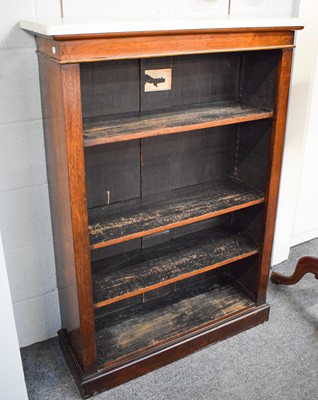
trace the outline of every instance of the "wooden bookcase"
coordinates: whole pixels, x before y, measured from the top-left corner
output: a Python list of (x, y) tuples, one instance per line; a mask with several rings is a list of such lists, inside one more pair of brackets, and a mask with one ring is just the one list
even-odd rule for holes
[[(211, 343), (221, 340), (265, 321), (269, 316), (266, 294), (281, 166), (294, 36), (295, 27), (216, 29), (44, 36), (36, 35), (38, 50), (51, 208), (62, 324), (59, 334), (61, 346), (83, 396), (88, 397), (139, 376), (180, 358)], [(163, 80), (169, 89), (162, 89)]]

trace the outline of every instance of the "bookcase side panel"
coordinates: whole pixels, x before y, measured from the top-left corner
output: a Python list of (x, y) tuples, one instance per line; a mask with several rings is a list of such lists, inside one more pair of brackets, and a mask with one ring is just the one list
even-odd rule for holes
[(285, 134), (288, 100), (293, 52), (293, 49), (285, 49), (281, 51), (278, 68), (277, 79), (276, 105), (274, 115), (274, 121), (271, 142), (271, 158), (270, 175), (268, 189), (266, 194), (265, 203), (267, 204), (265, 218), (265, 231), (262, 255), (258, 279), (259, 285), (259, 290), (257, 303), (262, 304), (265, 302), (268, 283), (268, 279), (270, 264), (277, 206), (283, 151)]
[(47, 172), (53, 235), (57, 281), (59, 293), (60, 310), (62, 325), (72, 337), (73, 349), (79, 359), (82, 360), (82, 346), (80, 334), (80, 326), (75, 269), (74, 250), (72, 246), (73, 240), (69, 188), (69, 180), (67, 166), (67, 159), (64, 130), (64, 111), (61, 99), (62, 85), (59, 65), (45, 57), (39, 56), (40, 79), (43, 121), (45, 144)]
[(68, 88), (63, 88), (63, 73), (59, 64), (45, 57), (39, 56), (40, 77), (43, 119), (46, 154), (48, 183), (49, 189), (51, 214), (57, 278), (62, 326), (67, 331), (68, 339), (81, 367), (85, 370), (85, 344), (83, 340), (83, 328), (81, 321), (78, 287), (78, 281), (76, 269), (76, 247), (74, 247), (74, 231), (70, 187), (70, 180), (68, 164), (68, 156), (66, 138), (67, 134), (66, 130), (65, 115), (67, 111), (63, 97)]

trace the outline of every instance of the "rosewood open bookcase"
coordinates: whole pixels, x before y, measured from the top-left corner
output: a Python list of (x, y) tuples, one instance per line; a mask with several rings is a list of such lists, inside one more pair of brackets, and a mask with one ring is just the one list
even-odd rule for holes
[(39, 61), (47, 166), (62, 326), (59, 335), (61, 346), (83, 397), (88, 397), (139, 376), (180, 358), (209, 344), (226, 338), (268, 320), (269, 311), (266, 296), (282, 156), (294, 38), (296, 26), (215, 29), (211, 28), (129, 32), (48, 34), (23, 22), (20, 26), (35, 32)]

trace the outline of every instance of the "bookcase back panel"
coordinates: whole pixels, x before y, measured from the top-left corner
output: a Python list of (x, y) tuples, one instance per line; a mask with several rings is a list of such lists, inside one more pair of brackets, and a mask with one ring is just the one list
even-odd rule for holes
[(231, 223), (234, 230), (239, 231), (244, 231), (244, 234), (253, 240), (258, 243), (262, 243), (264, 238), (264, 217), (265, 219), (264, 210), (264, 203), (259, 205), (242, 210), (239, 210), (231, 215)]
[[(161, 59), (141, 59), (141, 111), (152, 111), (160, 109), (170, 109), (176, 107), (198, 104), (206, 104), (216, 102), (233, 100), (237, 99), (240, 57), (239, 53), (234, 53), (230, 54), (217, 54), (197, 55), (173, 57)], [(145, 71), (151, 70), (162, 69), (163, 68), (171, 68), (172, 77), (171, 90), (163, 91), (155, 91), (145, 92), (143, 78), (145, 75)]]
[(220, 180), (234, 176), (260, 191), (265, 192), (269, 174), (272, 119), (184, 133), (92, 147), (85, 148), (87, 193), (88, 208), (92, 208), (109, 205), (129, 200), (163, 193), (212, 181)]
[(118, 61), (114, 61), (95, 63), (84, 63), (80, 65), (81, 73), (82, 109), (83, 117), (92, 117), (96, 116), (139, 111), (139, 95), (140, 75), (139, 60), (122, 60)]
[(87, 196), (87, 200), (88, 208), (92, 208), (137, 198), (141, 197), (140, 174), (140, 141), (132, 141), (125, 143), (117, 143), (85, 149), (86, 176)]
[(251, 122), (240, 124), (238, 128), (239, 130), (236, 153), (236, 176), (240, 179), (259, 190), (265, 192), (268, 183), (271, 152), (272, 123), (273, 123), (272, 119), (267, 120)]
[(145, 139), (142, 142), (143, 165), (142, 182), (142, 194), (145, 196), (177, 189), (231, 176), (234, 172), (234, 158), (235, 150), (236, 130), (236, 126), (226, 126), (226, 127), (197, 131), (190, 133), (170, 135)]
[[(268, 55), (259, 51), (241, 52), (196, 55), (108, 61), (80, 64), (83, 119), (115, 115), (154, 112), (160, 110), (167, 110), (196, 105), (238, 100), (246, 104), (273, 108), (275, 104), (276, 81), (279, 55), (279, 51), (267, 51)], [(166, 86), (161, 86), (163, 80)]]
[(119, 143), (85, 148), (86, 166), (87, 198), (89, 208), (112, 204), (136, 198), (148, 196), (224, 178), (234, 175), (234, 166), (236, 139), (236, 125), (232, 125), (223, 127), (181, 134), (177, 134)]
[(256, 106), (261, 106), (274, 109), (276, 100), (276, 87), (279, 58), (279, 51), (275, 50), (265, 51), (250, 52), (243, 53), (242, 64), (242, 72), (240, 86), (240, 100), (244, 103)]
[(259, 270), (259, 258), (257, 255), (236, 262), (236, 263), (231, 264), (227, 267), (227, 271), (230, 276), (235, 279), (236, 282), (254, 299), (256, 299), (258, 290), (258, 282), (257, 282)]

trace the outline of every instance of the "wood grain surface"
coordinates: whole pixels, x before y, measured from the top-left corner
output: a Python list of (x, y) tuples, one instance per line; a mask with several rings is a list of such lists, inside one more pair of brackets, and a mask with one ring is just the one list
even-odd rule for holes
[(136, 311), (133, 308), (130, 316), (122, 321), (115, 321), (112, 325), (107, 316), (96, 321), (96, 329), (98, 360), (99, 365), (129, 354), (141, 349), (145, 350), (148, 346), (156, 346), (166, 339), (175, 337), (188, 332), (205, 324), (217, 319), (234, 314), (253, 305), (253, 301), (229, 283), (223, 283), (215, 282), (209, 290), (202, 291), (196, 289), (189, 293), (188, 292), (186, 297), (179, 293), (175, 294), (159, 307), (157, 305)]
[(203, 272), (214, 269), (238, 260), (258, 253), (258, 245), (243, 234), (234, 232), (227, 226), (202, 231), (181, 237), (159, 245), (143, 250), (138, 250), (96, 262), (92, 264), (93, 278), (93, 287), (95, 307), (99, 307), (158, 288)]
[(264, 198), (262, 193), (236, 179), (230, 179), (220, 182), (210, 182), (195, 186), (173, 191), (167, 194), (151, 196), (129, 202), (115, 204), (111, 206), (100, 207), (90, 210), (89, 214), (91, 250), (118, 243), (135, 238), (141, 237), (191, 223), (196, 222), (251, 206), (262, 203)]
[(259, 107), (255, 107), (244, 104), (229, 102), (206, 105), (153, 114), (145, 114), (129, 116), (120, 116), (115, 119), (105, 119), (101, 121), (100, 118), (94, 121), (86, 122), (84, 126), (84, 145), (87, 146), (137, 139), (154, 136), (183, 132), (244, 122), (269, 118), (273, 117), (273, 113), (271, 110)]

